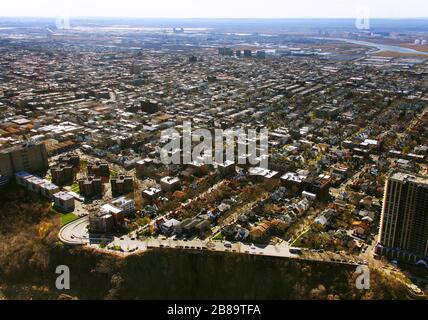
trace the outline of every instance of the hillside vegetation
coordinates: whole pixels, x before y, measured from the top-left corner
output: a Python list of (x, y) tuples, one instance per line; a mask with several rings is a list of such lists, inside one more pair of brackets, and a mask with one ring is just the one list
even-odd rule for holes
[[(398, 299), (407, 297), (407, 291), (402, 285), (393, 279), (386, 278), (374, 269), (371, 273), (371, 290), (363, 291), (355, 289), (354, 268), (322, 263), (298, 262), (279, 258), (212, 252), (200, 252), (160, 249), (125, 258), (104, 254), (83, 248), (67, 248), (56, 239), (60, 225), (59, 216), (50, 210), (50, 204), (34, 197), (18, 187), (13, 187), (0, 194), (0, 299), (58, 299), (75, 297), (81, 299), (340, 299)], [(55, 270), (58, 265), (68, 265), (71, 273), (71, 290), (61, 292), (55, 288)]]

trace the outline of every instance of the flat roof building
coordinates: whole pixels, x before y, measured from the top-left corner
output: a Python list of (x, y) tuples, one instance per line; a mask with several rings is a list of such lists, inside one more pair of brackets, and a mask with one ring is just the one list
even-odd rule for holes
[(74, 196), (67, 192), (58, 192), (53, 195), (54, 205), (55, 208), (61, 211), (66, 212), (70, 212), (74, 211), (75, 207), (75, 201)]

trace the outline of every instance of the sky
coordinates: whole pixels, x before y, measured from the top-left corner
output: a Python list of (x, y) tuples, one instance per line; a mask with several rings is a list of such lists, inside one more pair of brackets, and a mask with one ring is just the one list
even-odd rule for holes
[(0, 7), (0, 16), (4, 17), (9, 16), (51, 17), (64, 16), (95, 17), (130, 17), (153, 18), (354, 18), (362, 13), (369, 14), (371, 18), (423, 18), (428, 17), (428, 0), (2, 0)]

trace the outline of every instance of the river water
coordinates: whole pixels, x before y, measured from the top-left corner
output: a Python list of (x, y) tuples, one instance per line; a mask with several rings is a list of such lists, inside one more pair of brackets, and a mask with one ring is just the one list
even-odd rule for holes
[(397, 46), (381, 44), (370, 42), (351, 39), (339, 38), (335, 38), (317, 37), (316, 39), (326, 40), (341, 41), (348, 43), (356, 44), (365, 46), (374, 47), (378, 49), (380, 51), (387, 51), (401, 53), (419, 54), (428, 56), (428, 52), (423, 52), (408, 48)]

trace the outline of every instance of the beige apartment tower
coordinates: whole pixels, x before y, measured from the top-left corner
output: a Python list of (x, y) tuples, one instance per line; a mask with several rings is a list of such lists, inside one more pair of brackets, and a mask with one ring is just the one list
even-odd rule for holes
[(25, 171), (31, 173), (35, 173), (47, 170), (49, 166), (45, 143), (32, 143), (28, 142), (18, 146), (14, 146), (6, 149), (0, 150), (0, 175), (9, 177), (13, 177), (14, 173)]
[(376, 248), (376, 253), (401, 261), (428, 264), (428, 178), (400, 172), (396, 172), (389, 176), (386, 183), (382, 211), (378, 244)]

